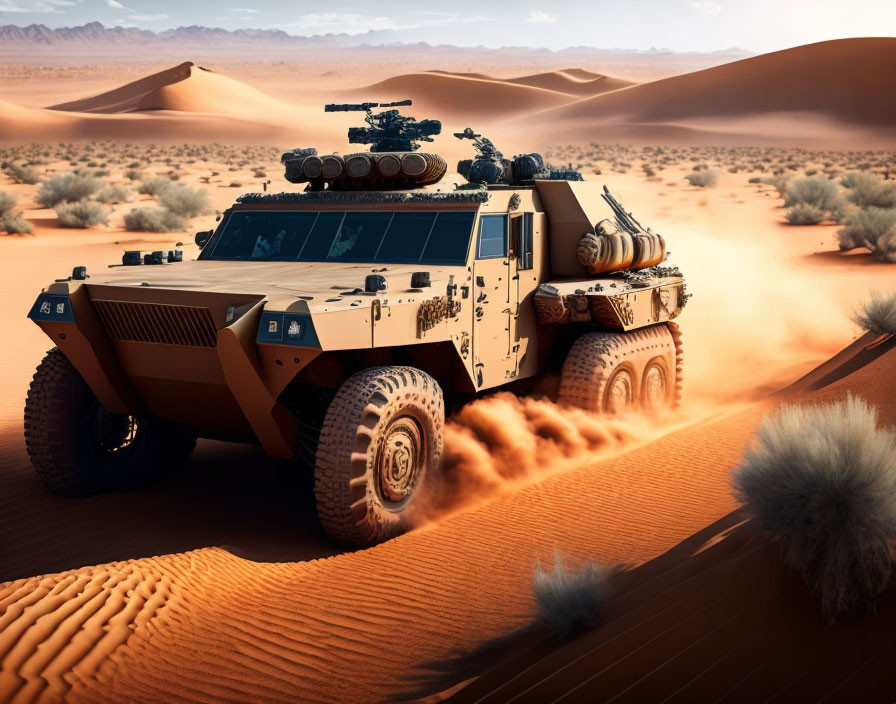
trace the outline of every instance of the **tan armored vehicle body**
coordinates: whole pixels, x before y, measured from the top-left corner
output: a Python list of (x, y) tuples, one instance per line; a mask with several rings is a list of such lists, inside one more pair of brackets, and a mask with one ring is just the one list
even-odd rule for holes
[(197, 436), (259, 443), (268, 454), (313, 466), (320, 519), (332, 537), (349, 544), (369, 544), (406, 530), (424, 491), (436, 490), (446, 399), (453, 402), (503, 386), (523, 391), (548, 370), (560, 373), (559, 401), (598, 411), (618, 412), (639, 406), (651, 409), (678, 402), (681, 351), (675, 319), (688, 298), (678, 271), (656, 267), (665, 255), (662, 239), (643, 229), (596, 185), (557, 179), (534, 179), (528, 184), (499, 184), (452, 191), (360, 191), (323, 189), (296, 193), (244, 196), (227, 212), (195, 261), (179, 261), (176, 253), (124, 257), (130, 263), (51, 284), (39, 296), (29, 315), (56, 344), (36, 373), (25, 407), (26, 440), (33, 464), (52, 489), (72, 495), (140, 483), (187, 460)]

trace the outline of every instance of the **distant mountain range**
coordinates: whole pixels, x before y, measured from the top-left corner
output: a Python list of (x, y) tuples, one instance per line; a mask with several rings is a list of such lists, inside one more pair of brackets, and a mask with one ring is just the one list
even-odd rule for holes
[[(38, 23), (26, 26), (10, 25), (0, 26), (0, 45), (54, 46), (135, 45), (147, 46), (160, 45), (220, 46), (225, 45), (308, 48), (331, 47), (354, 47), (378, 45), (401, 46), (426, 46), (425, 42), (407, 42), (408, 35), (394, 30), (375, 30), (360, 34), (329, 34), (310, 36), (298, 36), (274, 29), (242, 29), (232, 30), (194, 25), (155, 32), (151, 30), (129, 27), (107, 27), (99, 22), (91, 22), (81, 26), (53, 28)], [(594, 53), (667, 54), (686, 55), (681, 53), (663, 49), (636, 50), (622, 49), (605, 49), (577, 46), (553, 53)], [(708, 52), (704, 55), (740, 58), (752, 55), (749, 51), (734, 48), (718, 52)], [(505, 47), (517, 52), (549, 52), (544, 48)]]

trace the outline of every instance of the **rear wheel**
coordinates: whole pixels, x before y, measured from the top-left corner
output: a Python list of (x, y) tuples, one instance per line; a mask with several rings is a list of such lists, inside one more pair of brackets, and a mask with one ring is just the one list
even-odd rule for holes
[(442, 450), (444, 417), (444, 404), (441, 389), (432, 377), (412, 367), (390, 366), (368, 369), (352, 376), (341, 386), (330, 404), (320, 432), (315, 467), (315, 493), (319, 515), (324, 528), (336, 541), (353, 546), (371, 545), (400, 534), (410, 527), (416, 510), (422, 506), (425, 492), (435, 484)]
[(146, 410), (131, 415), (108, 413), (74, 367), (58, 349), (51, 349), (37, 369), (26, 398), (24, 427), (27, 452), (36, 471), (52, 492), (67, 495), (83, 495), (102, 491), (121, 490), (145, 484), (174, 470), (187, 460), (195, 446), (195, 436), (185, 427), (159, 419)]
[(667, 325), (662, 324), (623, 333), (587, 333), (578, 338), (570, 349), (563, 366), (558, 397), (561, 402), (591, 411), (613, 414), (621, 414), (639, 407), (647, 411), (654, 411), (676, 405), (680, 378), (678, 342)]

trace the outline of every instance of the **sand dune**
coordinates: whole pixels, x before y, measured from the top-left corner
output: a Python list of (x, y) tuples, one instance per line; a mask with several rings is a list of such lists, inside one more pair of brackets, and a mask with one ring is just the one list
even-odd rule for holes
[[(80, 569), (52, 576), (18, 579), (0, 587), (0, 609), (6, 608), (0, 659), (6, 664), (0, 691), (6, 694), (43, 691), (58, 695), (70, 690), (73, 700), (174, 700), (205, 691), (209, 699), (342, 702), (390, 700), (419, 686), (408, 670), (458, 649), (468, 649), (528, 620), (531, 606), (529, 579), (535, 559), (549, 560), (554, 545), (567, 554), (598, 556), (609, 561), (640, 562), (661, 552), (735, 508), (726, 491), (728, 468), (735, 462), (763, 410), (761, 405), (698, 428), (684, 430), (626, 455), (554, 477), (482, 507), (456, 515), (378, 547), (325, 560), (276, 564), (254, 564), (217, 547)], [(695, 458), (687, 451), (697, 442), (714, 449)], [(66, 597), (88, 587), (78, 610)], [(90, 613), (95, 614), (83, 635), (67, 644)], [(129, 597), (122, 599), (119, 583), (127, 582)], [(100, 643), (106, 624), (111, 626), (107, 642)], [(583, 516), (600, 516), (600, 521), (582, 520)]]
[(427, 112), (426, 117), (441, 118), (447, 116), (486, 120), (503, 119), (548, 109), (571, 102), (575, 98), (568, 94), (533, 86), (517, 84), (487, 77), (475, 77), (471, 75), (438, 73), (412, 73), (393, 77), (371, 85), (345, 92), (351, 99), (382, 101), (412, 99), (417, 113)]
[[(804, 584), (781, 561), (777, 549), (737, 512), (687, 539), (666, 554), (620, 577), (617, 596), (608, 604), (605, 624), (555, 650), (534, 633), (513, 657), (496, 665), (451, 700), (459, 702), (496, 702), (587, 701), (598, 690), (602, 700), (625, 701), (756, 701), (774, 692), (790, 701), (821, 701), (830, 695), (839, 701), (891, 701), (896, 690), (887, 674), (895, 650), (890, 635), (896, 622), (896, 596), (884, 595), (877, 614), (852, 618), (834, 627), (827, 626)], [(896, 424), (896, 338), (866, 335), (790, 388), (812, 402), (842, 399), (849, 393), (861, 395), (878, 406), (883, 424)]]
[(0, 140), (50, 139), (131, 139), (138, 141), (157, 139), (226, 139), (244, 142), (290, 144), (297, 139), (328, 145), (337, 143), (339, 137), (320, 127), (320, 106), (292, 106), (278, 101), (248, 85), (187, 62), (173, 68), (151, 75), (102, 94), (44, 109), (23, 107), (0, 100)]
[[(518, 127), (546, 126), (571, 138), (596, 138), (604, 127), (654, 125), (684, 126), (724, 133), (751, 133), (757, 136), (803, 138), (808, 132), (830, 137), (839, 134), (848, 139), (850, 129), (877, 130), (891, 140), (896, 136), (896, 80), (893, 73), (881, 68), (896, 63), (896, 38), (865, 38), (829, 41), (771, 53), (692, 73), (634, 86), (528, 116)], [(869, 135), (863, 132), (859, 138), (868, 139)]]
[(120, 113), (159, 110), (211, 114), (259, 122), (287, 122), (294, 113), (295, 108), (272, 98), (250, 86), (189, 62), (185, 62), (173, 68), (143, 78), (111, 91), (85, 99), (53, 106), (49, 109), (71, 112), (104, 113)]
[(432, 71), (431, 73), (446, 75), (451, 75), (463, 78), (496, 81), (506, 83), (539, 88), (556, 92), (583, 97), (592, 96), (630, 86), (635, 84), (632, 82), (591, 72), (578, 68), (570, 68), (561, 70), (540, 73), (513, 78), (498, 78), (478, 73), (456, 73), (444, 71)]

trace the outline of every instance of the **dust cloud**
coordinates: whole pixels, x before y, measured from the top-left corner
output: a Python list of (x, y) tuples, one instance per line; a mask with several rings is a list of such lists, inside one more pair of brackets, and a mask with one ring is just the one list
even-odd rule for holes
[(694, 294), (679, 319), (684, 344), (684, 395), (686, 407), (695, 412), (698, 407), (709, 409), (720, 405), (757, 400), (783, 388), (844, 347), (856, 335), (842, 298), (818, 272), (788, 252), (782, 239), (789, 234), (771, 226), (766, 232), (745, 232), (722, 225), (718, 232), (692, 231), (674, 235), (674, 259), (686, 276), (688, 291)]
[(636, 414), (618, 419), (559, 405), (546, 398), (518, 397), (506, 391), (469, 403), (447, 421), (442, 469), (443, 485), (435, 515), (553, 472), (575, 468), (651, 441), (677, 428), (743, 407), (779, 390), (839, 350), (854, 336), (843, 301), (811, 268), (780, 249), (782, 233), (774, 228), (763, 235), (734, 227), (721, 234), (701, 232), (698, 225), (669, 238), (676, 243), (674, 262), (684, 271), (689, 292), (694, 294), (679, 320), (684, 343), (684, 395), (682, 408), (651, 417)]

